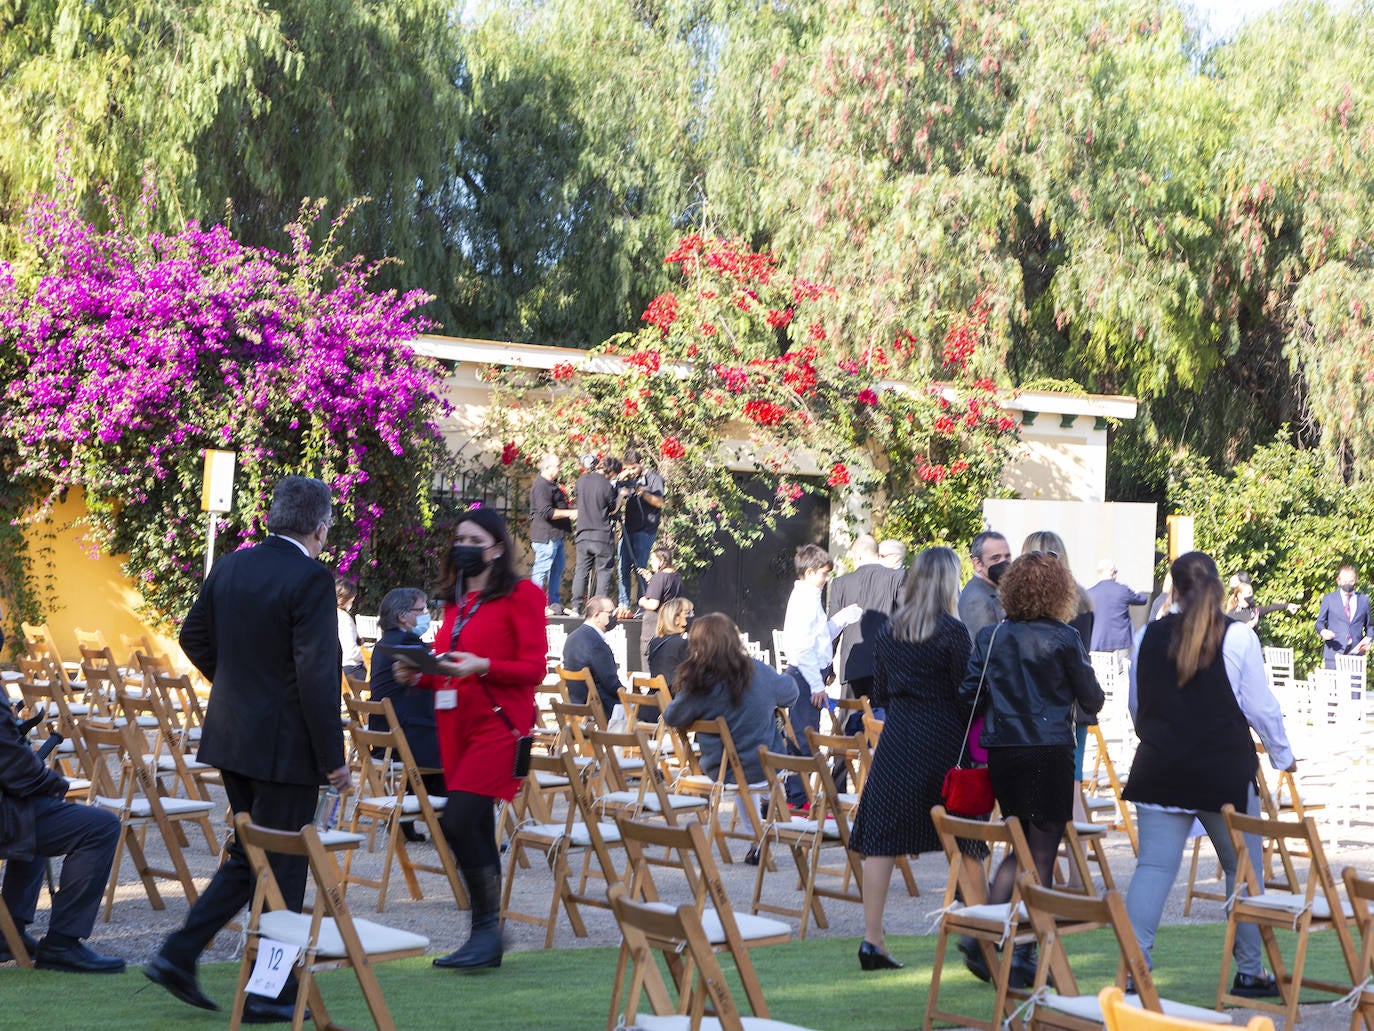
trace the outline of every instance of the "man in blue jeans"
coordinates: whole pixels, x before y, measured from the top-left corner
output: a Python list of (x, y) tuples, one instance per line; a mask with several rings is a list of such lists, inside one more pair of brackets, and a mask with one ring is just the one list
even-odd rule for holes
[(557, 455), (549, 454), (540, 461), (539, 472), (530, 489), (530, 529), (534, 560), (531, 578), (536, 585), (545, 589), (547, 598), (546, 615), (561, 615), (563, 611), (561, 600), (561, 587), (565, 564), (565, 540), (578, 511), (569, 507), (567, 495), (557, 481), (560, 464)]
[(623, 528), (619, 549), (619, 583), (618, 600), (620, 609), (631, 609), (632, 600), (630, 586), (632, 576), (638, 583), (637, 594), (642, 595), (647, 582), (638, 572), (647, 568), (651, 551), (659, 529), (665, 492), (665, 482), (660, 474), (646, 467), (640, 452), (628, 448), (623, 457), (623, 468), (617, 486), (625, 495), (623, 510)]

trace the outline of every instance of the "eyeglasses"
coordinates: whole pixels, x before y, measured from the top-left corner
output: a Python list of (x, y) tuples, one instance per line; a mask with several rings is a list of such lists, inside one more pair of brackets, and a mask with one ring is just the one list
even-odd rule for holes
[(423, 614), (428, 611), (427, 606), (421, 606), (407, 610), (413, 614)]

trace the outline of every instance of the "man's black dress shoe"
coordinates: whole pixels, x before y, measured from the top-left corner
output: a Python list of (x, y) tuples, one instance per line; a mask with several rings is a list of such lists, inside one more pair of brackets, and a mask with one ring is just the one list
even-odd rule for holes
[(979, 947), (976, 941), (971, 938), (962, 938), (958, 943), (957, 947), (964, 957), (964, 964), (967, 970), (981, 981), (988, 983), (992, 981), (992, 976)]
[(188, 971), (172, 962), (164, 956), (157, 954), (143, 966), (143, 972), (147, 978), (165, 989), (178, 999), (190, 1005), (207, 1010), (219, 1010), (218, 1005), (200, 990), (194, 972)]
[(1233, 979), (1232, 994), (1243, 997), (1252, 998), (1281, 997), (1281, 994), (1275, 976), (1262, 969), (1258, 975), (1250, 975), (1238, 972)]
[[(21, 931), (22, 942), (31, 960), (34, 956), (38, 945), (37, 941), (25, 932)], [(0, 937), (0, 962), (14, 961), (15, 957), (7, 942)]]
[[(242, 1017), (242, 1023), (249, 1024), (288, 1023), (292, 1021), (294, 1016), (294, 1002), (288, 1003), (251, 994), (246, 999)], [(309, 1020), (311, 1016), (307, 1007), (304, 1019)]]
[(45, 940), (38, 943), (35, 958), (35, 967), (39, 969), (56, 970), (71, 972), (116, 974), (124, 972), (126, 964), (122, 958), (103, 955), (94, 951), (79, 941), (72, 945), (54, 946)]

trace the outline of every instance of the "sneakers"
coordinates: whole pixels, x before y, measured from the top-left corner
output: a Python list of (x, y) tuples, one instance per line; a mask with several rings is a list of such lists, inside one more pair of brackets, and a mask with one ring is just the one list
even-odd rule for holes
[(1262, 970), (1256, 975), (1250, 975), (1239, 972), (1235, 975), (1230, 993), (1240, 997), (1255, 998), (1277, 997), (1281, 995), (1275, 977), (1267, 971)]

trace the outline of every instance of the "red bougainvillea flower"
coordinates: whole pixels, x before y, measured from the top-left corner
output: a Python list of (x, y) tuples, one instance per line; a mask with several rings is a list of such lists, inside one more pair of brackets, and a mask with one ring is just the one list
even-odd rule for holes
[(570, 379), (575, 375), (576, 371), (574, 366), (569, 362), (559, 362), (552, 367), (551, 374), (553, 379), (557, 380)]
[(990, 393), (995, 393), (997, 389), (995, 382), (989, 378), (980, 378), (974, 380), (972, 385), (974, 389)]
[(850, 483), (850, 475), (845, 464), (838, 462), (832, 465), (829, 476), (826, 483), (831, 486), (842, 486)]
[(686, 453), (686, 449), (677, 436), (670, 436), (663, 440), (660, 447), (660, 454), (662, 458), (669, 459), (678, 459), (684, 457)]
[(968, 462), (963, 459), (958, 459), (949, 466), (949, 471), (951, 475), (956, 475), (961, 474), (969, 468)]
[(744, 413), (745, 417), (762, 426), (773, 426), (781, 424), (786, 418), (789, 411), (783, 406), (771, 401), (754, 399), (747, 402), (744, 407)]
[(724, 387), (732, 393), (740, 393), (748, 387), (749, 378), (747, 373), (744, 369), (737, 366), (718, 365), (713, 366), (713, 371), (723, 382)]
[(822, 324), (818, 322), (813, 322), (808, 327), (808, 334), (810, 339), (820, 341), (825, 340), (827, 336), (826, 330)]
[(626, 417), (631, 417), (635, 415), (639, 412), (639, 402), (632, 398), (625, 398), (623, 401), (623, 412)]
[(998, 430), (1004, 432), (1010, 431), (1016, 424), (1014, 418), (1007, 416), (1002, 416), (997, 419), (996, 424)]
[(624, 360), (626, 364), (647, 374), (652, 374), (659, 370), (661, 363), (661, 353), (656, 350), (641, 350), (628, 355)]
[(871, 388), (866, 388), (858, 393), (856, 397), (856, 401), (861, 404), (867, 406), (876, 406), (879, 402), (878, 394)]
[(666, 292), (656, 297), (650, 302), (641, 319), (656, 327), (666, 336), (671, 326), (678, 316), (678, 298), (671, 292)]
[(502, 450), (501, 457), (501, 461), (504, 466), (508, 466), (512, 464), (520, 454), (518, 446), (512, 441), (505, 444)]
[(786, 386), (798, 394), (804, 396), (814, 392), (818, 382), (818, 375), (816, 369), (809, 361), (798, 361), (785, 371), (783, 375), (783, 381)]
[(774, 309), (770, 309), (767, 314), (766, 319), (768, 325), (773, 328), (778, 329), (786, 327), (792, 320), (794, 312), (790, 306), (780, 311)]
[(953, 416), (946, 415), (940, 415), (934, 422), (934, 428), (937, 433), (944, 434), (951, 434), (956, 431), (957, 423)]
[(843, 372), (850, 375), (856, 375), (860, 370), (860, 366), (858, 362), (852, 359), (840, 359), (837, 363), (837, 367)]

